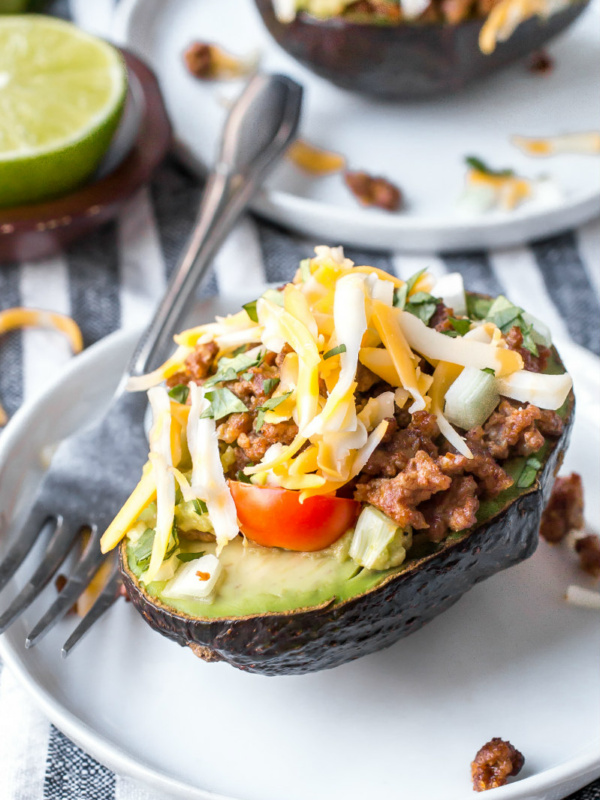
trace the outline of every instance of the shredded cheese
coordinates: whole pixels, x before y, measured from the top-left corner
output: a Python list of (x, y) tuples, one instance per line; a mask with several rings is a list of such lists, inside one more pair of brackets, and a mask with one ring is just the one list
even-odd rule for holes
[(214, 419), (200, 417), (209, 405), (204, 396), (203, 389), (192, 382), (190, 386), (191, 403), (187, 429), (187, 436), (192, 462), (192, 472), (191, 489), (194, 497), (203, 500), (207, 507), (217, 541), (217, 556), (226, 543), (237, 536), (239, 532), (236, 508), (228, 485), (224, 475), (220, 457), (218, 441)]

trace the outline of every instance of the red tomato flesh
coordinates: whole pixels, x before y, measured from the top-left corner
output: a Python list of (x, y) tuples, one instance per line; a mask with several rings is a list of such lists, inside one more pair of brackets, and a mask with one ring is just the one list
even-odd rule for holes
[(262, 546), (278, 547), (295, 551), (313, 551), (320, 550), (330, 545), (355, 524), (361, 506), (355, 500), (326, 495), (313, 496), (300, 503), (299, 492), (276, 487), (261, 487), (234, 481), (228, 481), (236, 508), (241, 530), (248, 539)]

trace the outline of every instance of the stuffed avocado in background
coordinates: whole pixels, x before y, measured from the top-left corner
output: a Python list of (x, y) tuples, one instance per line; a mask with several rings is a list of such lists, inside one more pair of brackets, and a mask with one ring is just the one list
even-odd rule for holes
[(424, 271), (405, 282), (376, 268), (352, 265), (339, 248), (318, 247), (314, 258), (302, 261), (292, 284), (266, 293), (235, 314), (178, 334), (174, 356), (152, 374), (131, 380), (131, 390), (148, 390), (153, 413), (149, 459), (138, 485), (102, 538), (104, 552), (120, 545), (121, 568), (129, 597), (151, 626), (208, 660), (223, 660), (242, 669), (267, 674), (297, 674), (332, 667), (390, 645), (445, 610), (478, 581), (528, 557), (536, 547), (540, 517), (568, 441), (573, 415), (572, 383), (552, 345), (548, 327), (502, 296), (494, 299), (465, 293), (460, 274), (448, 275), (436, 282)]
[(276, 42), (290, 55), (316, 74), (349, 91), (399, 100), (426, 98), (455, 92), (533, 53), (566, 28), (582, 13), (590, 0), (422, 0), (254, 0), (264, 23)]

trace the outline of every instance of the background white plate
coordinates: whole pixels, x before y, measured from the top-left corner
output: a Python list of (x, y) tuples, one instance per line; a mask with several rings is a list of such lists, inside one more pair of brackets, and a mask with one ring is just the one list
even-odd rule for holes
[[(468, 766), (477, 749), (494, 735), (510, 739), (527, 757), (521, 779), (491, 793), (490, 797), (556, 800), (600, 775), (599, 671), (600, 615), (566, 605), (562, 597), (568, 583), (585, 583), (571, 552), (542, 543), (532, 559), (481, 584), (425, 628), (387, 650), (333, 670), (301, 677), (269, 678), (245, 674), (223, 664), (207, 664), (150, 630), (130, 605), (120, 602), (108, 612), (69, 659), (61, 661), (60, 647), (76, 623), (67, 618), (35, 648), (26, 652), (22, 641), (55, 591), (50, 586), (39, 601), (0, 640), (0, 653), (58, 727), (111, 769), (144, 780), (162, 792), (189, 798), (232, 797), (238, 800), (396, 800), (400, 797), (423, 800), (473, 800)], [(116, 333), (74, 360), (55, 386), (16, 415), (0, 440), (0, 507), (6, 516), (24, 513), (41, 470), (40, 451), (104, 408), (137, 335)], [(577, 424), (563, 470), (577, 469), (584, 477), (589, 521), (598, 529), (600, 377), (599, 361), (574, 345), (560, 349), (575, 380), (578, 401)], [(25, 581), (29, 564), (2, 594), (2, 608)], [(204, 307), (204, 319), (223, 309), (212, 303)], [(8, 538), (0, 538), (0, 557)]]
[[(361, 98), (333, 86), (304, 69), (273, 43), (250, 0), (123, 0), (112, 33), (149, 62), (158, 75), (175, 130), (180, 152), (199, 173), (213, 160), (228, 101), (240, 91), (240, 84), (207, 84), (191, 77), (182, 63), (182, 53), (191, 40), (215, 41), (240, 56), (260, 49), (263, 69), (289, 74), (306, 86), (302, 134), (314, 143), (347, 155), (350, 166), (388, 177), (403, 189), (409, 207), (399, 215), (359, 207), (338, 175), (314, 179), (288, 163), (281, 166), (253, 206), (267, 217), (319, 239), (373, 248), (430, 252), (488, 248), (518, 244), (575, 226), (600, 213), (600, 157), (571, 155), (539, 160), (526, 157), (508, 143), (511, 134), (540, 135), (600, 128), (598, 61), (600, 57), (600, 4), (597, 0), (549, 49), (557, 64), (550, 76), (533, 75), (522, 62), (459, 94), (419, 103), (395, 104)], [(514, 212), (494, 212), (468, 221), (457, 217), (453, 207), (461, 191), (465, 173), (464, 156), (475, 153), (495, 167), (511, 167), (530, 177), (550, 173), (564, 190), (564, 201), (555, 207), (538, 208), (525, 204)]]

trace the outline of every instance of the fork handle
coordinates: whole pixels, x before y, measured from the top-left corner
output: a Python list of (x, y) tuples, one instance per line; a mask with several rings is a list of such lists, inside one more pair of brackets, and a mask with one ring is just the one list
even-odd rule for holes
[(230, 113), (224, 129), (218, 160), (208, 178), (198, 215), (190, 239), (156, 312), (136, 348), (117, 391), (121, 395), (129, 377), (144, 374), (162, 361), (180, 322), (194, 301), (194, 290), (206, 274), (217, 250), (269, 172), (294, 138), (298, 127), (302, 97), (302, 87), (286, 76), (258, 74), (250, 81)]

